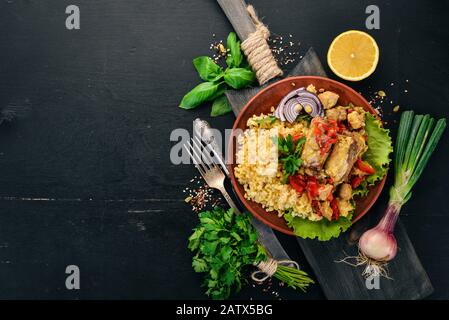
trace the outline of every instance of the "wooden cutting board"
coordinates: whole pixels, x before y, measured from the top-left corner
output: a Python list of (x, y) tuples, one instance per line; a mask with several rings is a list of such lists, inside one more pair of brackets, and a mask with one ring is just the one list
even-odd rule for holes
[[(364, 230), (375, 225), (379, 219), (382, 210), (376, 213), (372, 210), (349, 230), (338, 238), (325, 242), (315, 240), (296, 238), (314, 272), (317, 279), (328, 299), (422, 299), (433, 293), (433, 287), (417, 255), (404, 227), (400, 221), (396, 225), (395, 234), (399, 248), (397, 256), (389, 265), (389, 274), (392, 279), (380, 278), (377, 287), (374, 279), (368, 282), (370, 289), (368, 289), (366, 281), (362, 276), (363, 267), (355, 267), (342, 263), (335, 262), (349, 255), (353, 256), (357, 254), (357, 241)], [(289, 76), (313, 75), (326, 77), (326, 74), (314, 50), (310, 48), (295, 68), (290, 72)], [(258, 87), (236, 91), (232, 90), (225, 92), (236, 116), (248, 100), (264, 87)]]

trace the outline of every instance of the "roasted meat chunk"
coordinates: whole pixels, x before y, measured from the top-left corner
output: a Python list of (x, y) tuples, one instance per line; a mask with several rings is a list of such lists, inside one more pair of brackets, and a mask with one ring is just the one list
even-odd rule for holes
[(332, 178), (335, 184), (338, 184), (344, 181), (347, 177), (356, 159), (355, 157), (356, 149), (356, 143), (352, 137), (343, 135), (339, 135), (336, 143), (333, 148), (332, 152), (327, 160), (325, 166), (325, 170), (328, 175)]
[(345, 121), (347, 118), (347, 112), (346, 108), (341, 106), (337, 106), (337, 107), (326, 110), (326, 116), (329, 120), (340, 121)]
[(339, 98), (339, 95), (331, 91), (325, 91), (325, 92), (318, 94), (318, 98), (319, 98), (323, 105), (324, 109), (328, 109), (334, 107), (336, 104)]
[(321, 169), (325, 162), (330, 152), (330, 145), (323, 147), (323, 141), (327, 139), (325, 132), (321, 131), (323, 127), (327, 126), (327, 122), (324, 118), (315, 117), (311, 122), (309, 130), (306, 136), (306, 141), (304, 145), (302, 156), (303, 162), (303, 166), (310, 169), (317, 170)]
[(349, 132), (345, 135), (339, 135), (336, 143), (325, 165), (325, 171), (333, 180), (335, 184), (339, 184), (347, 180), (355, 162), (360, 155), (365, 152), (367, 148), (365, 140), (361, 134), (354, 132)]
[(340, 185), (339, 192), (339, 198), (342, 200), (350, 200), (352, 197), (352, 189), (351, 185), (347, 183), (344, 183)]
[(350, 112), (347, 116), (349, 125), (350, 125), (352, 129), (359, 129), (365, 126), (365, 115), (364, 113), (360, 113), (356, 111), (352, 111), (354, 112)]

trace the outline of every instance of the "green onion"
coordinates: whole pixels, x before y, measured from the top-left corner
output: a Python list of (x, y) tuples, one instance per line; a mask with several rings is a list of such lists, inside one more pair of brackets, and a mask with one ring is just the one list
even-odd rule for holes
[(394, 163), (395, 168), (394, 184), (390, 189), (390, 197), (387, 209), (377, 226), (365, 232), (359, 240), (359, 247), (362, 254), (367, 257), (376, 261), (386, 262), (394, 258), (397, 252), (397, 245), (396, 240), (393, 234), (394, 227), (401, 209), (404, 204), (411, 198), (412, 189), (421, 175), (437, 145), (446, 127), (446, 119), (442, 118), (437, 121), (428, 115), (414, 115), (414, 111), (406, 111), (402, 113), (396, 142), (396, 149)]

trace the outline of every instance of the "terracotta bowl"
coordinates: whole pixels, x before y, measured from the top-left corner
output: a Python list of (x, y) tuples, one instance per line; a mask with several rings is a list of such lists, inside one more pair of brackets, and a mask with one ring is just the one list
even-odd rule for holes
[[(296, 88), (303, 87), (313, 84), (317, 88), (323, 88), (337, 93), (340, 97), (339, 104), (345, 105), (351, 102), (355, 105), (363, 107), (367, 111), (377, 116), (374, 110), (366, 100), (358, 93), (349, 87), (336, 81), (327, 78), (312, 76), (302, 76), (300, 77), (290, 77), (277, 82), (263, 89), (247, 103), (239, 114), (234, 124), (233, 129), (240, 129), (245, 130), (247, 121), (250, 117), (264, 113), (269, 113), (272, 106), (276, 107), (280, 101), (287, 93)], [(277, 212), (268, 212), (263, 209), (261, 205), (255, 202), (245, 199), (244, 195), (245, 193), (243, 186), (239, 184), (234, 174), (234, 169), (236, 161), (236, 142), (232, 143), (235, 137), (230, 138), (228, 155), (230, 162), (229, 168), (232, 184), (239, 198), (249, 211), (258, 219), (272, 228), (289, 235), (294, 235), (293, 230), (289, 227), (284, 219), (277, 216)], [(356, 206), (353, 223), (363, 217), (373, 205), (379, 196), (384, 186), (386, 178), (371, 187), (367, 196), (355, 198)]]

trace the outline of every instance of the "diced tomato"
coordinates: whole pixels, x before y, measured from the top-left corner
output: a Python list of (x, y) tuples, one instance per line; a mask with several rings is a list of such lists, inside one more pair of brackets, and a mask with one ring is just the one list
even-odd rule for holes
[(354, 109), (350, 108), (347, 110), (347, 114), (349, 114), (355, 111)]
[(319, 186), (315, 177), (311, 176), (308, 179), (307, 183), (306, 188), (307, 193), (310, 199), (312, 199), (316, 198), (319, 194)]
[(294, 135), (292, 139), (294, 143), (295, 141), (295, 144), (298, 140), (304, 136), (302, 133), (300, 133), (295, 135)]
[(304, 177), (299, 175), (294, 175), (296, 176), (290, 176), (289, 178), (289, 182), (293, 189), (294, 188), (298, 193), (302, 193), (304, 190), (306, 186), (306, 184), (304, 180)]
[(363, 176), (354, 176), (351, 180), (350, 182), (353, 189), (357, 188), (363, 181), (366, 178)]
[(313, 200), (312, 203), (312, 207), (316, 214), (319, 214), (317, 215), (322, 216), (322, 213), (319, 205), (319, 201), (315, 200)]
[(338, 200), (334, 199), (330, 202), (330, 205), (332, 209), (333, 213), (332, 218), (332, 220), (338, 220), (340, 215), (340, 212), (338, 206), (337, 201)]
[(371, 175), (375, 173), (376, 172), (374, 168), (369, 164), (366, 162), (359, 159), (356, 162), (356, 167), (363, 172), (368, 174)]

